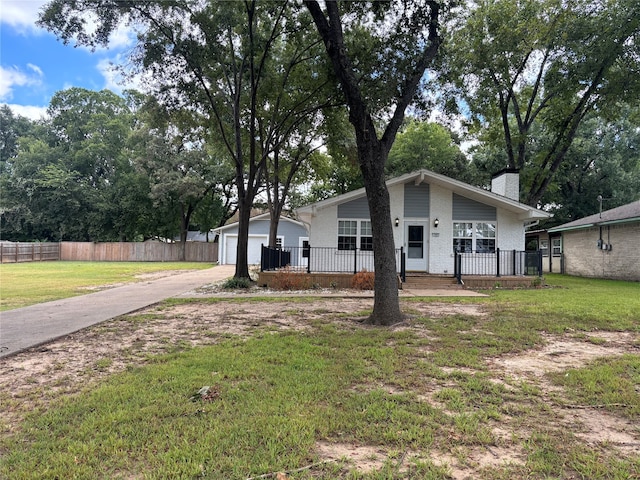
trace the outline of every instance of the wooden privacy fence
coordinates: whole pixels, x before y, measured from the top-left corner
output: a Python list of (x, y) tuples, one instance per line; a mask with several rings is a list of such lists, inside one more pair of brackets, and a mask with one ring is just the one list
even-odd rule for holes
[[(74, 261), (110, 261), (151, 262), (165, 262), (180, 261), (182, 245), (178, 243), (169, 244), (160, 242), (113, 242), (95, 243), (91, 242), (25, 243), (0, 242), (0, 262), (10, 263), (55, 260)], [(215, 263), (218, 259), (218, 243), (187, 242), (185, 246), (185, 261)]]
[[(87, 242), (62, 242), (60, 249), (60, 259), (70, 261), (103, 261), (160, 262), (181, 261), (180, 257), (182, 247), (181, 243), (145, 242), (103, 242), (99, 243)], [(218, 262), (218, 243), (187, 242), (185, 246), (185, 261), (196, 262)]]
[(40, 261), (51, 261), (60, 259), (60, 243), (28, 243), (0, 242), (0, 263), (14, 263)]

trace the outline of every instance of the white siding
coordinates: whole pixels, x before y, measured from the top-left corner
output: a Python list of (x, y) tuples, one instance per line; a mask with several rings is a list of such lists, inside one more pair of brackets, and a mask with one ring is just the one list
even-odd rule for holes
[[(435, 185), (431, 185), (431, 213), (430, 222), (431, 228), (428, 272), (435, 274), (453, 274), (454, 268), (453, 245), (453, 234), (452, 230), (453, 224), (453, 195), (451, 191), (442, 187)], [(439, 221), (438, 229), (433, 227), (433, 222), (437, 217)]]

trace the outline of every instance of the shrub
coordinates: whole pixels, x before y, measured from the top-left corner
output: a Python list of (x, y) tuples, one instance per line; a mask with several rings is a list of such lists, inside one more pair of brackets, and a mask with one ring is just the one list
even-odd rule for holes
[(271, 283), (270, 284), (271, 288), (278, 290), (304, 290), (310, 288), (310, 279), (307, 274), (293, 270), (286, 266), (284, 269), (280, 270), (275, 274)]
[(249, 278), (239, 278), (233, 277), (226, 280), (222, 285), (222, 289), (247, 289), (251, 287), (252, 283)]
[(355, 289), (364, 290), (374, 290), (374, 282), (375, 276), (373, 272), (370, 272), (364, 269), (353, 276), (351, 283), (351, 288)]

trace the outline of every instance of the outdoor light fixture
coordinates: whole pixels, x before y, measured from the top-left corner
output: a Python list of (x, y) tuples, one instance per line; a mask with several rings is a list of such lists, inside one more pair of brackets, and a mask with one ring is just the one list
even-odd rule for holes
[(434, 227), (437, 228), (439, 224), (439, 221), (437, 217), (434, 221)]
[(398, 227), (399, 225), (399, 219), (397, 216), (395, 219), (395, 227)]

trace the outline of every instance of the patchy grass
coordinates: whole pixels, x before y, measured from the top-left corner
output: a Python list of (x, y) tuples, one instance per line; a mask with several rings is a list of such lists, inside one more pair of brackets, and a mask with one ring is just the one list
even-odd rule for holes
[(568, 398), (575, 403), (575, 408), (601, 408), (633, 418), (640, 418), (640, 355), (624, 355), (619, 357), (598, 359), (584, 367), (550, 375), (554, 382), (566, 388)]
[[(640, 373), (640, 319), (616, 296), (637, 293), (638, 284), (592, 281), (556, 276), (553, 287), (531, 291), (495, 291), (486, 299), (474, 298), (480, 313), (440, 315), (442, 299), (403, 300), (403, 308), (411, 310), (411, 319), (393, 328), (373, 328), (358, 321), (367, 311), (367, 300), (326, 300), (291, 298), (172, 301), (111, 323), (120, 327), (112, 333), (108, 323), (95, 328), (100, 341), (129, 335), (139, 343), (141, 328), (157, 334), (164, 354), (139, 356), (128, 350), (129, 363), (115, 350), (91, 359), (88, 367), (100, 378), (60, 392), (35, 377), (23, 397), (15, 398), (4, 389), (0, 402), (21, 415), (20, 425), (0, 439), (0, 477), (13, 479), (64, 478), (208, 478), (247, 479), (286, 471), (288, 479), (419, 479), (480, 478), (486, 479), (551, 478), (624, 479), (640, 477)], [(173, 336), (166, 325), (174, 317), (180, 317), (180, 329), (197, 331), (209, 345), (195, 346), (184, 337)], [(570, 349), (593, 348), (592, 360), (561, 364)], [(541, 352), (555, 341), (559, 346), (544, 357), (555, 370), (535, 374)], [(607, 438), (605, 419), (618, 421), (621, 440)], [(587, 417), (601, 426), (590, 438)], [(223, 323), (237, 327), (236, 334), (217, 326)], [(125, 365), (116, 374), (107, 371), (124, 360)], [(210, 388), (204, 396), (195, 395), (203, 385)], [(341, 453), (326, 454), (329, 446)], [(638, 307), (635, 296), (628, 303)], [(67, 368), (56, 363), (51, 369)]]
[(54, 262), (32, 262), (12, 264), (0, 264), (1, 293), (0, 298), (0, 310), (6, 310), (87, 293), (88, 289), (138, 281), (137, 276), (157, 272), (173, 270), (193, 270), (211, 268), (212, 264), (184, 262), (155, 262), (151, 263), (139, 262), (71, 262), (58, 261)]

